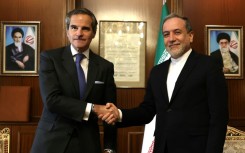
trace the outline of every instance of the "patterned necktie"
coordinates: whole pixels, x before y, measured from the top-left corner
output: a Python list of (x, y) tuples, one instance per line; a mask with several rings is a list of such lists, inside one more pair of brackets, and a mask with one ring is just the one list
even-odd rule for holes
[(76, 54), (76, 65), (78, 77), (79, 82), (80, 98), (81, 100), (83, 96), (85, 91), (86, 84), (84, 72), (80, 64), (82, 62), (80, 61), (84, 59), (82, 58), (86, 58), (84, 54)]

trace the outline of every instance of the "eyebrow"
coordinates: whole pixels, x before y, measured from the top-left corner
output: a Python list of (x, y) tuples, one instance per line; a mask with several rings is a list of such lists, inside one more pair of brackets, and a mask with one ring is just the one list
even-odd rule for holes
[(166, 31), (162, 31), (162, 33), (170, 32), (171, 31), (175, 31), (173, 32), (178, 31), (184, 31), (180, 29), (173, 29), (175, 30)]
[(70, 25), (70, 27), (77, 27), (75, 28), (82, 27), (80, 28), (84, 30), (88, 30), (93, 29), (88, 26), (80, 26), (74, 25)]

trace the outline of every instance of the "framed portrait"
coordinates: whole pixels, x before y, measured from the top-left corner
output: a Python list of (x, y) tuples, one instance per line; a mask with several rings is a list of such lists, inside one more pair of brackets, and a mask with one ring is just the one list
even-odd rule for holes
[(205, 43), (207, 54), (214, 58), (218, 65), (222, 67), (226, 79), (243, 79), (243, 27), (241, 26), (218, 25), (206, 25), (205, 28)]
[(0, 55), (1, 59), (0, 68), (1, 68), (0, 75), (9, 76), (38, 76), (39, 59), (40, 49), (40, 21), (1, 21), (1, 50)]
[(100, 56), (101, 56), (110, 61), (114, 64), (114, 76), (117, 87), (122, 88), (141, 88), (145, 87), (145, 61), (146, 39), (146, 22), (140, 21), (100, 21), (100, 25), (99, 46)]

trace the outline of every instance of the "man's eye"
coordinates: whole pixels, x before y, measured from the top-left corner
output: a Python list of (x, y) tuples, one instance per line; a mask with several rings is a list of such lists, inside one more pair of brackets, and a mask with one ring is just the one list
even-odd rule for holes
[(180, 35), (182, 33), (179, 31), (175, 31), (176, 36), (177, 35)]
[(79, 29), (75, 26), (70, 26), (70, 29), (74, 30)]
[(89, 31), (90, 31), (90, 28), (88, 27), (83, 27), (82, 30)]
[(163, 33), (163, 37), (165, 38), (169, 36), (169, 34), (167, 33)]

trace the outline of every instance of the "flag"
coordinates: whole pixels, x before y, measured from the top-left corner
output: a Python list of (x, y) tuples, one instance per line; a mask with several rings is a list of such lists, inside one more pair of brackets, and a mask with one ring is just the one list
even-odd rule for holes
[(162, 27), (163, 19), (169, 14), (168, 9), (166, 4), (166, 0), (163, 0), (162, 12), (161, 16), (160, 25), (158, 36), (157, 46), (156, 49), (155, 56), (154, 65), (160, 64), (161, 63), (170, 57), (170, 56), (166, 50), (165, 48), (164, 41), (162, 33)]
[(34, 49), (36, 48), (36, 40), (34, 32), (34, 29), (32, 27), (28, 27), (26, 32), (26, 36), (24, 40), (24, 43), (28, 44), (30, 46)]
[[(166, 4), (166, 0), (163, 0), (162, 12), (161, 15), (160, 26), (159, 30), (157, 43), (156, 50), (155, 54), (154, 65), (160, 64), (161, 63), (170, 57), (169, 53), (167, 52), (165, 47), (164, 45), (164, 41), (162, 33), (162, 26), (163, 20), (169, 13), (168, 14), (168, 9)], [(154, 137), (155, 121), (156, 115), (151, 122), (149, 124), (145, 125), (144, 134), (143, 140), (142, 149), (141, 153), (151, 153), (153, 152), (154, 144)]]
[(230, 39), (231, 37), (230, 42), (230, 50), (234, 53), (239, 57), (240, 57), (239, 53), (240, 47), (239, 43), (241, 42), (238, 41), (238, 37), (236, 32), (232, 31), (231, 34)]

